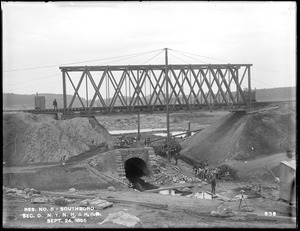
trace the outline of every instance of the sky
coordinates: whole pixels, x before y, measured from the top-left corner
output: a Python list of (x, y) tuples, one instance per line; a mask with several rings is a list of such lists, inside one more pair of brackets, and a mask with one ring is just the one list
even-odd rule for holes
[[(296, 86), (296, 2), (244, 2), (202, 2), (198, 1), (152, 2), (85, 2), (75, 1), (73, 2), (1, 2), (2, 13), (3, 49), (3, 93), (23, 94), (48, 93), (62, 94), (62, 76), (59, 66), (86, 65), (119, 65), (164, 64), (164, 47), (169, 49), (168, 64), (225, 64), (229, 63), (240, 64), (254, 64), (251, 68), (251, 86), (258, 89), (267, 88)], [(67, 92), (73, 94), (73, 89), (69, 85)]]

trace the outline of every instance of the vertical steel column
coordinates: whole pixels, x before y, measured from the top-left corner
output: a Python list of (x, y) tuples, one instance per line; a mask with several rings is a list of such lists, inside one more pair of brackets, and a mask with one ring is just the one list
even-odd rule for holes
[(64, 111), (63, 109), (64, 114), (66, 113), (67, 103), (66, 88), (66, 80), (65, 71), (62, 71), (63, 76), (62, 74), (63, 79), (62, 77), (63, 83), (63, 103)]
[(169, 148), (170, 142), (170, 137), (169, 120), (169, 91), (168, 84), (169, 86), (168, 69), (168, 55), (167, 48), (165, 48), (165, 69), (166, 87), (166, 107), (167, 125), (167, 158), (170, 163), (170, 146)]
[(249, 107), (251, 107), (251, 102), (252, 98), (251, 97), (251, 81), (250, 70), (250, 66), (249, 66), (245, 68), (248, 68), (248, 87), (249, 101)]

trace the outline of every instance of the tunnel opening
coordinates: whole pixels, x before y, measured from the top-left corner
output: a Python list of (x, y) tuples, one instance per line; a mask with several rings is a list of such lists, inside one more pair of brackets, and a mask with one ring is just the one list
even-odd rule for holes
[(150, 175), (150, 170), (149, 170), (147, 165), (142, 159), (138, 158), (131, 158), (131, 159), (126, 160), (124, 165), (127, 179), (132, 183), (133, 187), (134, 188), (140, 191), (145, 191), (143, 190), (158, 188), (158, 187), (149, 183), (140, 178), (144, 176)]

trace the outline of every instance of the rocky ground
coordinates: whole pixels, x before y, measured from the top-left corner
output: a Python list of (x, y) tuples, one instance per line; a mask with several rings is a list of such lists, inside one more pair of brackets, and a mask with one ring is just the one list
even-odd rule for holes
[[(156, 193), (140, 192), (119, 183), (104, 175), (93, 175), (88, 169), (84, 160), (103, 152), (102, 147), (95, 152), (91, 143), (88, 148), (70, 157), (65, 166), (61, 166), (54, 161), (45, 161), (43, 166), (4, 167), (3, 210), (4, 227), (21, 228), (122, 228), (130, 227), (141, 228), (216, 228), (294, 228), (298, 225), (287, 217), (290, 208), (286, 202), (279, 200), (279, 184), (267, 168), (273, 169), (275, 175), (279, 177), (278, 166), (281, 161), (287, 159), (285, 153), (279, 150), (259, 156), (259, 150), (255, 150), (257, 154), (246, 160), (240, 160), (235, 158), (227, 159), (227, 163), (235, 166), (239, 174), (239, 179), (227, 181), (218, 180), (216, 191), (218, 197), (213, 200), (209, 199), (203, 199), (203, 194), (207, 196), (211, 189), (210, 184), (195, 178), (193, 174), (192, 166), (180, 159), (176, 168), (172, 159), (170, 164), (161, 157), (159, 162), (160, 174), (152, 183), (158, 187), (165, 187), (177, 185), (187, 186), (174, 191), (176, 195), (163, 195)], [(186, 130), (191, 123), (191, 130), (205, 127), (210, 128), (215, 138), (219, 133), (219, 145), (223, 142), (220, 137), (227, 133), (229, 141), (231, 134), (234, 145), (238, 136), (244, 132), (248, 124), (239, 117), (230, 120), (231, 113), (225, 111), (209, 112), (200, 112), (171, 114), (170, 124), (173, 131)], [(111, 116), (96, 117), (97, 121), (108, 130), (137, 129), (137, 115), (117, 115)], [(286, 121), (287, 130), (294, 129), (293, 118), (290, 114), (289, 107), (284, 107), (271, 114), (265, 113), (262, 119), (266, 123), (280, 134), (282, 121)], [(32, 128), (42, 126), (40, 121), (37, 117), (35, 125), (20, 125), (19, 131), (16, 125), (8, 124), (13, 131), (8, 135), (6, 146), (10, 152), (19, 154), (18, 148), (13, 152), (15, 146), (18, 142), (20, 131), (31, 129), (33, 133), (38, 132)], [(141, 128), (166, 128), (165, 114), (154, 114), (152, 115), (141, 115)], [(71, 211), (61, 211), (65, 208), (82, 208), (82, 201), (89, 198), (101, 198), (102, 203), (93, 206), (98, 209), (81, 215), (78, 210), (71, 215)], [(81, 128), (80, 132), (76, 131), (77, 137), (84, 133), (95, 135), (88, 119)], [(23, 177), (34, 180), (40, 188), (36, 189), (29, 188), (21, 184)], [(237, 129), (231, 129), (232, 126), (219, 128), (228, 118)], [(204, 130), (183, 142), (198, 143), (192, 140), (199, 135), (198, 140), (204, 139), (200, 135)], [(285, 133), (280, 137), (292, 143), (294, 139), (293, 135), (287, 137)], [(109, 154), (103, 160), (103, 165), (110, 163)], [(141, 138), (153, 137), (152, 133), (144, 133)], [(7, 187), (7, 181), (15, 182), (14, 187)], [(242, 194), (246, 197), (239, 208), (240, 198)], [(113, 206), (100, 207), (106, 202), (111, 202)], [(50, 124), (56, 127), (59, 126), (51, 119)], [(73, 142), (74, 147), (82, 139), (77, 138), (77, 142)], [(94, 182), (95, 187), (91, 187), (87, 182)], [(70, 128), (63, 131), (69, 135)], [(4, 117), (4, 123), (11, 120)], [(64, 122), (67, 127), (72, 122)], [(257, 117), (251, 117), (254, 123)], [(53, 186), (56, 181), (57, 187), (49, 187)], [(76, 121), (76, 125), (83, 123)], [(84, 208), (92, 207), (90, 204)]]

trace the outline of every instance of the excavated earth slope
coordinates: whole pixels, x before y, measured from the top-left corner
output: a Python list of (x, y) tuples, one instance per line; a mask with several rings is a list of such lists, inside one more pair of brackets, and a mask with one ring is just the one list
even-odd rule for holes
[(55, 120), (53, 116), (45, 115), (37, 115), (26, 113), (19, 113), (15, 114), (9, 113), (3, 113), (3, 161), (5, 161), (7, 165), (21, 165), (33, 163), (43, 163), (58, 162), (65, 154), (67, 159), (70, 157), (78, 155), (84, 152), (100, 146), (106, 146), (108, 149), (113, 148), (113, 140), (108, 131), (93, 118), (75, 118), (68, 120)]
[(266, 111), (254, 114), (232, 113), (224, 117), (217, 123), (196, 134), (183, 142), (182, 147), (181, 155), (191, 161), (203, 161), (207, 159), (211, 165), (219, 165), (231, 159), (240, 160), (247, 160), (266, 155), (271, 155), (276, 153), (285, 152), (287, 148), (295, 148), (296, 136), (295, 137), (296, 127), (296, 117), (294, 108), (290, 108), (285, 105), (281, 105), (278, 109), (274, 110)]

